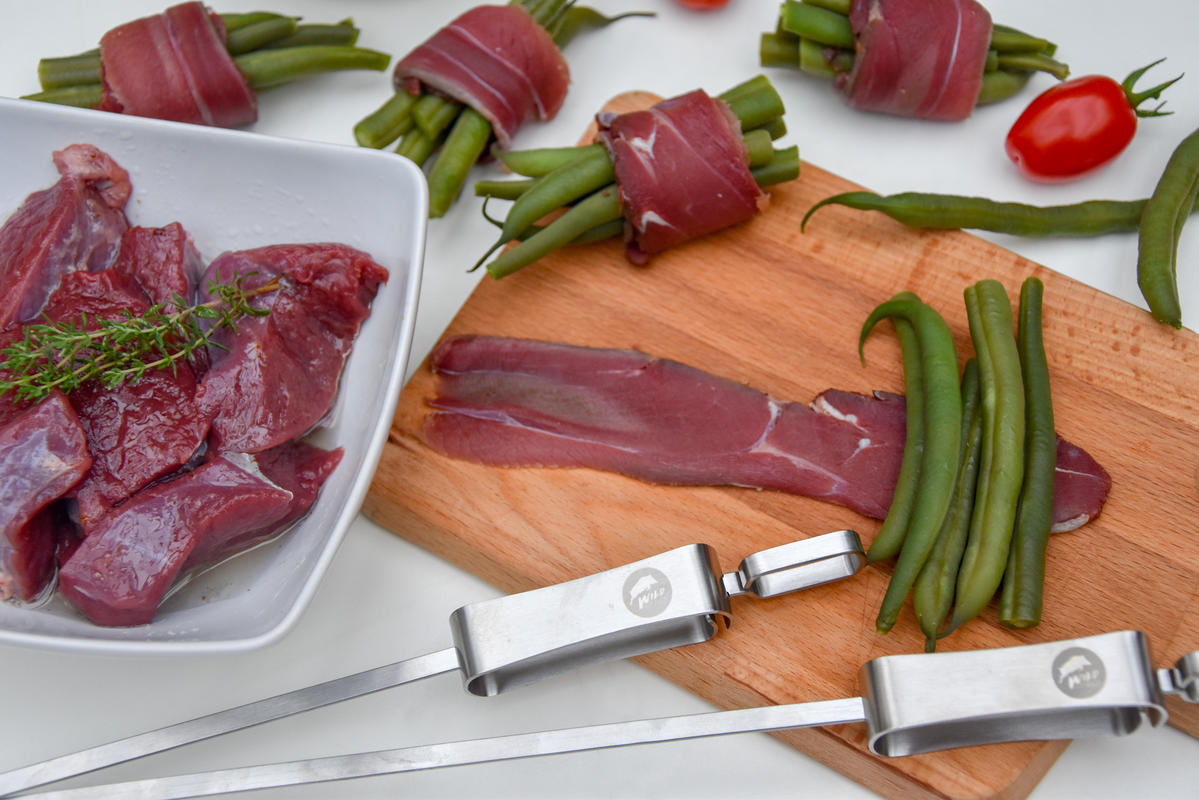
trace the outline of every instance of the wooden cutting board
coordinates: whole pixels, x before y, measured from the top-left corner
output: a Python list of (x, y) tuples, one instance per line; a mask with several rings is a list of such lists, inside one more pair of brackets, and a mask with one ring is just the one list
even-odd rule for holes
[[(898, 347), (886, 324), (868, 342), (864, 367), (855, 353), (859, 327), (873, 307), (901, 290), (913, 290), (943, 313), (957, 337), (962, 362), (972, 352), (961, 292), (984, 276), (1003, 281), (1015, 303), (1022, 278), (1035, 274), (1045, 282), (1045, 331), (1059, 433), (1097, 457), (1114, 479), (1110, 499), (1097, 521), (1051, 541), (1044, 623), (1029, 632), (1002, 629), (992, 610), (941, 643), (944, 650), (1003, 646), (1133, 628), (1148, 634), (1160, 667), (1199, 645), (1199, 541), (1190, 524), (1199, 516), (1196, 458), (1199, 453), (1199, 338), (1155, 323), (1146, 312), (964, 232), (914, 232), (878, 214), (824, 208), (801, 234), (800, 218), (819, 198), (859, 187), (807, 163), (799, 180), (773, 189), (770, 209), (749, 223), (661, 255), (645, 268), (631, 266), (614, 241), (562, 251), (502, 281), (484, 279), (445, 333), (530, 337), (600, 347), (637, 348), (749, 384), (782, 399), (806, 401), (825, 388), (903, 390)], [(698, 541), (713, 544), (727, 572), (751, 551), (849, 526), (870, 543), (879, 523), (833, 505), (799, 497), (747, 489), (662, 487), (592, 470), (498, 469), (447, 459), (424, 447), (417, 434), (433, 384), (426, 363), (406, 386), (364, 510), (374, 521), (510, 593), (564, 581)], [(922, 651), (923, 639), (909, 609), (886, 637), (875, 633), (873, 622), (892, 568), (874, 564), (848, 580), (769, 601), (734, 600), (736, 625), (709, 643), (639, 658), (640, 663), (723, 708), (857, 695), (859, 666), (878, 655)], [(1064, 742), (994, 745), (898, 759), (881, 759), (867, 752), (864, 725), (784, 732), (778, 738), (885, 796), (906, 798), (1025, 797), (1066, 747)], [(1171, 722), (1199, 736), (1199, 713), (1175, 702)]]

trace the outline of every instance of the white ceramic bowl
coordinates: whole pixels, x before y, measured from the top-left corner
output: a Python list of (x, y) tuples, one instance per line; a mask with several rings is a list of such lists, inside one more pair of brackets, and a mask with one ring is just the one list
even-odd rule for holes
[(132, 224), (159, 226), (178, 220), (192, 236), (206, 262), (225, 250), (292, 242), (336, 241), (364, 250), (390, 271), (390, 278), (379, 292), (348, 361), (330, 423), (310, 437), (319, 446), (344, 448), (344, 458), (325, 484), (310, 513), (285, 536), (202, 573), (167, 598), (151, 624), (127, 628), (105, 628), (90, 623), (57, 596), (34, 608), (0, 603), (0, 641), (52, 648), (138, 654), (244, 650), (279, 639), (299, 617), (362, 503), (387, 434), (405, 372), (413, 334), (427, 219), (427, 193), (423, 177), (411, 161), (378, 151), (172, 123), (0, 98), (0, 128), (4, 133), (0, 157), (0, 218), (8, 219), (27, 195), (58, 180), (50, 152), (76, 142), (90, 143), (109, 153), (131, 176), (134, 191), (126, 210)]

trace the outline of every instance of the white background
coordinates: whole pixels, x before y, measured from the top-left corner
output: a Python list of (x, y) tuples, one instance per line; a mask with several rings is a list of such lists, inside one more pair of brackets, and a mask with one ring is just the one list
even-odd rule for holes
[[(7, 768), (448, 645), (447, 616), (458, 605), (497, 594), (494, 589), (362, 519), (352, 528), (307, 613), (280, 643), (258, 651), (224, 656), (117, 658), (0, 647), (0, 768)], [(786, 144), (799, 144), (802, 158), (882, 193), (912, 190), (949, 192), (1044, 204), (1148, 195), (1174, 145), (1199, 125), (1198, 6), (1191, 0), (1056, 0), (990, 0), (993, 19), (1053, 39), (1075, 74), (1104, 73), (1118, 78), (1160, 56), (1169, 58), (1146, 81), (1190, 73), (1167, 94), (1175, 115), (1144, 122), (1131, 148), (1106, 170), (1070, 185), (1042, 186), (1021, 179), (1003, 153), (1003, 135), (1025, 104), (1053, 79), (1040, 77), (1021, 95), (958, 124), (915, 122), (853, 112), (825, 83), (791, 72), (768, 70), (788, 106)], [(636, 666), (617, 662), (486, 700), (467, 695), (453, 674), (245, 732), (109, 772), (112, 777), (176, 772), (646, 716), (707, 710), (710, 706)], [(669, 797), (792, 796), (861, 798), (875, 795), (768, 737), (754, 735), (536, 760), (262, 793), (271, 797)], [(520, 147), (571, 143), (605, 99), (626, 89), (645, 89), (667, 96), (700, 87), (717, 92), (762, 71), (757, 61), (758, 34), (775, 26), (776, 0), (733, 0), (720, 12), (687, 12), (670, 0), (593, 0), (603, 12), (655, 9), (657, 20), (633, 20), (575, 40), (567, 50), (574, 85), (557, 120), (521, 131)], [(1033, 794), (1035, 800), (1082, 797), (1194, 798), (1199, 784), (1199, 742), (1168, 728), (1117, 739), (1073, 743)], [(3, 0), (0, 96), (36, 92), (36, 59), (90, 49), (107, 27), (163, 8), (151, 0)], [(256, 132), (351, 145), (351, 126), (391, 92), (385, 75), (361, 73), (322, 77), (263, 94)], [(413, 363), (424, 357), (480, 277), (465, 272), (495, 235), (469, 197), (443, 219), (431, 221)], [(359, 44), (401, 55), (470, 4), (464, 0), (278, 0), (277, 10), (328, 23), (351, 14), (363, 31)], [(1125, 235), (1082, 241), (987, 237), (1023, 255), (1143, 307), (1135, 282), (1135, 236)], [(1187, 233), (1180, 254), (1184, 322), (1199, 320), (1199, 278), (1188, 268), (1199, 254), (1199, 233)], [(226, 0), (217, 11), (256, 10), (257, 0)], [(497, 176), (492, 167), (476, 169), (472, 179)]]

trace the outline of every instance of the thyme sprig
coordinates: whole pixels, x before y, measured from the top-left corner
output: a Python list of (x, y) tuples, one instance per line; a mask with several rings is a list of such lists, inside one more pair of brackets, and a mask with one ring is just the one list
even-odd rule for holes
[(23, 337), (0, 350), (0, 397), (11, 390), (21, 399), (37, 403), (55, 389), (69, 393), (89, 380), (98, 380), (109, 390), (128, 382), (135, 382), (149, 372), (161, 369), (176, 371), (181, 362), (189, 361), (210, 346), (223, 347), (213, 338), (219, 329), (235, 330), (239, 319), (269, 315), (269, 309), (251, 306), (251, 298), (280, 289), (279, 277), (247, 290), (243, 281), (255, 273), (235, 276), (230, 283), (213, 282), (208, 286), (212, 301), (192, 305), (177, 294), (170, 304), (156, 304), (140, 315), (126, 310), (122, 316), (110, 319), (83, 314), (73, 319), (32, 323), (23, 326)]

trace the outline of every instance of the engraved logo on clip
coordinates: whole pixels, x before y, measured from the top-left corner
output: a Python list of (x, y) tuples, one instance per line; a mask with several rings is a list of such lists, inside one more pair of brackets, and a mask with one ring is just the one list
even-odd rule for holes
[(1052, 664), (1052, 673), (1053, 679), (1060, 690), (1067, 695), (1076, 698), (1086, 698), (1094, 695), (1102, 689), (1106, 678), (1106, 671), (1103, 663), (1099, 656), (1090, 650), (1080, 647), (1069, 647), (1057, 655)]
[(661, 613), (668, 607), (672, 595), (670, 582), (666, 575), (659, 570), (651, 567), (645, 567), (632, 572), (625, 581), (622, 593), (625, 605), (633, 614), (647, 618), (654, 617)]

